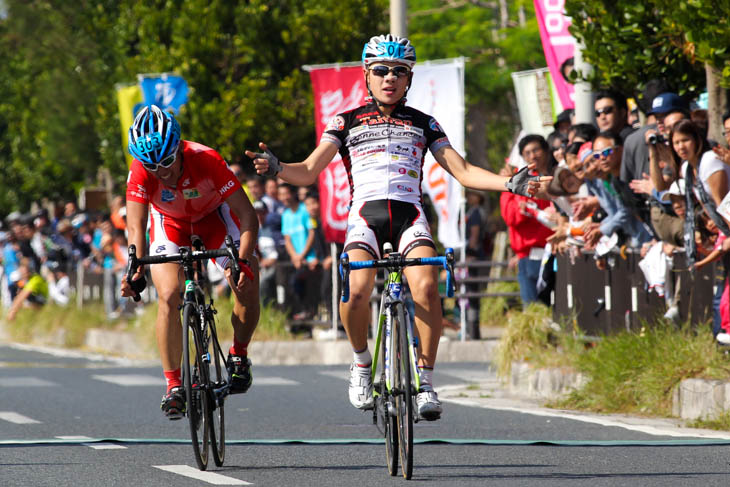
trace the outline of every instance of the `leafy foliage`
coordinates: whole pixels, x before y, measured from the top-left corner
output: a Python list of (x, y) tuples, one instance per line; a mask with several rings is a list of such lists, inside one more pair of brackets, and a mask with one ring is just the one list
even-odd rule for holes
[(679, 2), (667, 0), (651, 0), (640, 2), (625, 0), (566, 0), (565, 7), (568, 16), (572, 17), (571, 33), (585, 44), (584, 58), (597, 69), (590, 81), (596, 86), (611, 86), (633, 96), (650, 79), (664, 79), (680, 94), (694, 96), (705, 88), (705, 63), (722, 71), (723, 85), (730, 86), (730, 53), (727, 48), (730, 42), (730, 27), (728, 23), (730, 3), (719, 0), (704, 1), (694, 0)]
[(359, 59), (363, 43), (375, 32), (385, 31), (386, 0), (252, 1), (203, 0), (138, 2), (133, 0), (107, 0), (68, 2), (60, 0), (5, 0), (6, 16), (0, 18), (0, 93), (0, 215), (14, 209), (24, 209), (43, 198), (72, 198), (77, 189), (94, 178), (99, 167), (109, 168), (120, 186), (127, 173), (119, 138), (119, 119), (114, 84), (136, 80), (136, 74), (173, 71), (183, 76), (191, 87), (189, 102), (180, 115), (184, 137), (217, 148), (229, 162), (241, 158), (244, 149), (264, 139), (286, 160), (302, 159), (314, 144), (311, 85), (300, 65)]

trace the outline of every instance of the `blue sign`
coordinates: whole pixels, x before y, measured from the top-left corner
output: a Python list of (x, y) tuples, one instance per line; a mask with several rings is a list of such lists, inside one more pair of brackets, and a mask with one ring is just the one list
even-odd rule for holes
[(140, 75), (140, 83), (142, 90), (145, 105), (154, 104), (164, 110), (171, 109), (177, 114), (181, 106), (187, 102), (188, 94), (188, 86), (186, 81), (178, 75), (164, 74), (154, 76)]

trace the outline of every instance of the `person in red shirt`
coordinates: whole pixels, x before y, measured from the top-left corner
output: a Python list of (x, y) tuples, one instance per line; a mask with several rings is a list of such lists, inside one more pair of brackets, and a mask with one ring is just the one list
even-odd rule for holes
[[(198, 143), (180, 139), (180, 127), (174, 116), (151, 104), (138, 113), (129, 131), (129, 151), (135, 157), (128, 176), (126, 197), (128, 242), (136, 246), (138, 257), (144, 254), (148, 213), (151, 217), (149, 250), (152, 255), (166, 255), (178, 252), (179, 246), (190, 246), (193, 236), (199, 237), (207, 249), (223, 248), (226, 235), (231, 235), (238, 246), (241, 266), (249, 265), (255, 277), (251, 282), (242, 271), (237, 282), (233, 282), (226, 257), (217, 259), (216, 263), (223, 268), (235, 299), (231, 320), (234, 331), (233, 345), (230, 349), (227, 364), (233, 378), (231, 386), (232, 393), (245, 392), (250, 387), (252, 380), (247, 348), (259, 319), (258, 263), (254, 253), (257, 240), (258, 222), (255, 212), (236, 177), (221, 156), (214, 150)], [(156, 325), (157, 341), (168, 389), (162, 400), (161, 409), (171, 419), (180, 419), (185, 412), (184, 393), (181, 386), (180, 367), (182, 352), (182, 329), (178, 307), (181, 303), (179, 265), (174, 263), (151, 265), (151, 277), (159, 297)], [(120, 291), (124, 297), (136, 294), (130, 284), (123, 280)], [(144, 271), (140, 268), (132, 280), (141, 278)]]
[[(520, 294), (524, 306), (531, 302), (540, 300), (548, 304), (547, 297), (543, 294), (538, 295), (537, 286), (544, 250), (547, 243), (547, 238), (552, 235), (553, 230), (536, 219), (536, 210), (544, 210), (552, 205), (552, 201), (541, 199), (533, 199), (513, 193), (503, 192), (500, 197), (500, 205), (502, 217), (508, 228), (510, 244), (518, 259), (518, 280), (520, 287)], [(543, 137), (538, 135), (528, 135), (520, 140), (518, 147), (523, 158), (528, 164), (533, 165), (540, 176), (548, 175), (550, 171), (550, 157), (549, 146)]]

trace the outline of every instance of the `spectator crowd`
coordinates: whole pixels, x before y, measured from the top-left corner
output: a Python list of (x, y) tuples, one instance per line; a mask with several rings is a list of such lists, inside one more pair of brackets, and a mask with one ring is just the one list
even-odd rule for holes
[[(2, 248), (0, 267), (2, 304), (7, 309), (6, 320), (13, 321), (22, 307), (40, 307), (49, 302), (62, 306), (70, 304), (79, 273), (100, 276), (106, 315), (110, 320), (139, 309), (119, 295), (119, 284), (125, 273), (127, 264), (126, 215), (125, 202), (121, 196), (116, 196), (107, 211), (81, 211), (73, 201), (55, 203), (51, 212), (45, 209), (27, 213), (12, 212), (0, 224), (0, 244)], [(270, 179), (246, 175), (239, 164), (231, 164), (230, 168), (235, 173), (253, 203), (259, 222), (258, 249), (260, 258), (262, 302), (276, 305), (290, 313), (294, 321), (326, 320), (331, 314), (331, 259), (329, 246), (325, 242), (319, 219), (319, 196), (314, 188), (298, 188)], [(216, 295), (229, 295), (229, 290), (222, 272), (210, 261), (207, 274), (214, 285)]]
[(518, 143), (519, 156), (509, 159), (502, 173), (509, 176), (525, 164), (534, 164), (536, 173), (554, 177), (538, 200), (507, 193), (502, 194), (500, 204), (517, 262), (517, 271), (523, 303), (542, 301), (548, 304), (555, 273), (555, 254), (592, 254), (599, 269), (605, 269), (610, 252), (636, 252), (641, 258), (639, 265), (649, 287), (666, 300), (666, 319), (679, 320), (679, 289), (692, 283), (683, 283), (672, 270), (681, 253), (690, 271), (695, 271), (715, 261), (718, 271), (713, 307), (713, 333), (720, 344), (730, 344), (730, 290), (728, 283), (730, 242), (725, 241), (730, 233), (730, 150), (724, 147), (730, 143), (730, 111), (722, 117), (725, 141), (708, 140), (708, 112), (672, 92), (663, 82), (653, 81), (646, 85), (638, 104), (611, 90), (596, 92), (594, 106), (595, 124), (575, 123), (572, 109), (562, 112), (556, 119), (553, 132), (546, 138), (533, 134), (523, 136)]

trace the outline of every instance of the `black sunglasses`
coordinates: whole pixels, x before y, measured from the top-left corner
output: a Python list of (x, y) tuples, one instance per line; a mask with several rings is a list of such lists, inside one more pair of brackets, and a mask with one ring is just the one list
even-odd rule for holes
[(404, 66), (397, 66), (391, 67), (384, 65), (377, 65), (370, 68), (371, 72), (376, 76), (380, 77), (384, 77), (391, 73), (398, 78), (407, 77), (410, 73), (410, 69)]
[(610, 114), (613, 112), (614, 108), (613, 106), (608, 106), (595, 110), (595, 116), (598, 117), (602, 114)]

